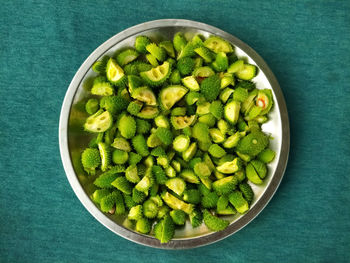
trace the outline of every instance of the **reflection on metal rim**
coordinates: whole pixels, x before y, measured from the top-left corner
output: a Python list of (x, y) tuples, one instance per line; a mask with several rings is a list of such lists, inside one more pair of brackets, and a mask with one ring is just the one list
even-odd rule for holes
[[(255, 218), (263, 209), (271, 199), (278, 187), (282, 179), (287, 164), (290, 144), (290, 135), (288, 114), (283, 94), (275, 77), (265, 62), (254, 50), (237, 38), (215, 27), (206, 24), (188, 20), (174, 19), (165, 19), (143, 23), (127, 29), (117, 34), (98, 47), (84, 62), (75, 75), (68, 89), (62, 106), (59, 127), (59, 140), (61, 157), (66, 174), (70, 184), (78, 198), (88, 211), (100, 222), (112, 231), (121, 236), (127, 239), (140, 244), (152, 247), (167, 249), (184, 249), (202, 246), (216, 242), (236, 232), (242, 228)], [(159, 29), (172, 27), (183, 31), (187, 29), (203, 31), (220, 36), (231, 42), (235, 46), (245, 52), (245, 54), (251, 58), (265, 76), (274, 93), (277, 104), (279, 118), (281, 123), (280, 149), (278, 162), (271, 176), (271, 180), (262, 194), (248, 212), (229, 225), (229, 227), (222, 231), (195, 237), (175, 239), (166, 244), (160, 244), (158, 240), (151, 236), (139, 234), (120, 225), (102, 213), (93, 203), (82, 187), (74, 170), (70, 154), (68, 134), (69, 131), (68, 122), (74, 98), (81, 83), (94, 62), (114, 46), (118, 43), (130, 37), (141, 34), (142, 32), (154, 29)]]

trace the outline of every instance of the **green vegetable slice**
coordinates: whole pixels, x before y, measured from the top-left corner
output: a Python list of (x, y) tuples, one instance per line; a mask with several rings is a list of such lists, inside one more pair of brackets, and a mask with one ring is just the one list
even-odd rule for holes
[(251, 163), (261, 179), (264, 179), (265, 178), (267, 173), (267, 169), (266, 164), (259, 160), (252, 160)]
[(265, 163), (269, 163), (273, 161), (275, 157), (275, 155), (276, 153), (270, 149), (266, 149), (264, 150), (258, 154), (257, 158), (261, 161)]
[(167, 205), (173, 209), (181, 210), (188, 214), (192, 214), (190, 213), (192, 212), (194, 207), (193, 204), (188, 204), (174, 196), (168, 192), (166, 192), (161, 195), (161, 196), (164, 201)]
[(254, 193), (251, 187), (248, 183), (241, 183), (240, 185), (239, 183), (239, 188), (241, 192), (242, 192), (245, 199), (247, 200), (248, 204), (251, 204), (252, 200), (253, 202), (254, 197)]
[(85, 171), (89, 174), (95, 174), (95, 170), (101, 163), (100, 155), (98, 150), (93, 148), (88, 148), (84, 150), (81, 157), (81, 161)]
[(139, 55), (139, 54), (136, 50), (132, 49), (126, 49), (117, 55), (117, 63), (121, 66), (123, 66), (135, 60)]
[(155, 225), (154, 229), (155, 237), (162, 243), (166, 243), (170, 241), (173, 237), (175, 232), (175, 227), (174, 223), (169, 215), (165, 215), (163, 219)]
[(226, 162), (218, 166), (217, 165), (217, 170), (222, 173), (226, 174), (230, 174), (234, 173), (238, 171), (242, 168), (242, 164), (240, 159), (239, 158), (235, 158), (234, 160), (230, 162)]
[(180, 176), (186, 181), (190, 183), (197, 184), (201, 183), (200, 182), (199, 179), (195, 174), (193, 171), (194, 170), (186, 169), (184, 170), (180, 173)]
[(253, 157), (260, 153), (268, 144), (269, 140), (267, 136), (263, 133), (259, 131), (254, 131), (249, 134), (241, 139), (238, 143), (236, 147), (237, 151), (243, 154), (246, 154)]
[(254, 168), (254, 167), (250, 162), (246, 167), (246, 175), (249, 181), (250, 181), (255, 184), (257, 184), (259, 185), (263, 183), (263, 182)]
[(233, 52), (233, 50), (232, 46), (229, 42), (225, 40), (220, 37), (216, 36), (212, 36), (210, 37), (204, 41), (204, 46), (210, 49), (216, 53), (222, 52), (227, 53)]
[(183, 192), (184, 192), (186, 188), (186, 184), (184, 180), (178, 177), (176, 177), (168, 180), (167, 181), (165, 184), (167, 188), (168, 188), (178, 195), (181, 196)]
[(171, 41), (163, 41), (159, 43), (159, 47), (164, 48), (169, 56), (173, 58), (175, 58), (175, 52), (174, 47)]
[(178, 210), (172, 210), (170, 213), (170, 215), (174, 223), (178, 225), (184, 225), (186, 221), (186, 213), (182, 212), (184, 211)]
[(238, 78), (244, 80), (250, 80), (256, 76), (256, 66), (248, 64), (245, 64), (242, 69), (239, 70), (235, 73)]
[(173, 107), (175, 103), (179, 101), (187, 92), (188, 91), (187, 88), (184, 87), (180, 85), (172, 85), (165, 88), (160, 91), (160, 102), (162, 107), (166, 110), (167, 110)]
[(230, 203), (234, 206), (237, 211), (242, 214), (246, 212), (249, 208), (249, 204), (248, 203), (244, 198), (241, 192), (239, 191), (235, 191), (229, 195), (229, 199)]
[(166, 52), (164, 48), (160, 47), (158, 47), (155, 43), (151, 43), (146, 46), (146, 50), (152, 55), (159, 61), (164, 61), (166, 58)]
[(193, 76), (188, 76), (186, 77), (181, 80), (185, 87), (187, 87), (189, 90), (194, 91), (199, 91), (200, 89), (199, 85), (195, 77)]
[(215, 231), (219, 231), (223, 230), (229, 225), (229, 221), (222, 219), (219, 218), (211, 214), (208, 210), (204, 210), (203, 215), (204, 222), (205, 224), (210, 230)]
[(237, 178), (234, 176), (228, 176), (214, 182), (212, 186), (213, 186), (213, 188), (219, 195), (226, 194), (230, 193), (231, 192), (235, 189), (236, 185), (238, 182)]
[(91, 94), (101, 96), (110, 96), (114, 94), (114, 90), (111, 84), (107, 82), (97, 82), (95, 83), (94, 83), (92, 88), (91, 90)]
[(151, 54), (147, 54), (146, 57), (147, 61), (154, 67), (160, 66), (159, 65), (156, 57)]
[(135, 49), (139, 52), (143, 54), (147, 53), (146, 46), (151, 43), (151, 40), (146, 36), (144, 36), (140, 35), (142, 36), (137, 36), (135, 40)]
[(165, 61), (163, 64), (144, 72), (141, 72), (140, 75), (141, 77), (148, 85), (153, 86), (159, 86), (163, 84), (171, 74), (171, 68), (169, 62)]
[(192, 71), (192, 75), (196, 77), (197, 79), (201, 79), (209, 77), (215, 75), (215, 72), (210, 67), (206, 66), (203, 67), (195, 68), (193, 72)]
[(151, 106), (146, 106), (142, 108), (142, 109), (138, 114), (137, 112), (137, 117), (144, 119), (154, 119), (159, 113), (159, 109), (157, 107)]
[(226, 120), (232, 124), (236, 124), (237, 123), (240, 111), (240, 102), (232, 100), (234, 101), (230, 101), (232, 102), (227, 103), (224, 109), (224, 115)]
[(125, 76), (124, 71), (116, 62), (113, 58), (110, 58), (107, 64), (106, 69), (106, 76), (109, 81), (113, 84), (119, 84), (123, 78)]
[(182, 152), (186, 150), (189, 146), (190, 142), (190, 138), (188, 136), (184, 135), (180, 135), (176, 137), (173, 142), (173, 149), (179, 152)]
[(238, 60), (236, 61), (229, 66), (227, 72), (230, 73), (235, 73), (243, 69), (244, 67), (244, 61), (242, 60)]
[(261, 110), (260, 115), (264, 115), (268, 113), (271, 109), (273, 105), (272, 92), (270, 89), (265, 89), (263, 90), (259, 90), (258, 94), (256, 98), (256, 106), (260, 108), (261, 108)]
[(212, 61), (215, 57), (211, 50), (203, 46), (201, 46), (199, 47), (194, 49), (194, 53), (195, 51), (199, 56), (203, 58), (206, 63), (208, 63), (212, 62)]
[(141, 233), (146, 234), (150, 232), (152, 228), (152, 224), (150, 220), (146, 218), (140, 218), (139, 220), (138, 218), (136, 225), (135, 230)]
[(153, 91), (147, 87), (140, 87), (135, 89), (134, 89), (132, 93), (131, 92), (131, 97), (139, 101), (143, 102), (147, 105), (153, 106), (157, 105), (157, 101)]
[(102, 171), (106, 171), (108, 168), (111, 162), (111, 156), (109, 146), (102, 142), (101, 142), (99, 143), (98, 144), (98, 148), (100, 153), (101, 161), (101, 169)]

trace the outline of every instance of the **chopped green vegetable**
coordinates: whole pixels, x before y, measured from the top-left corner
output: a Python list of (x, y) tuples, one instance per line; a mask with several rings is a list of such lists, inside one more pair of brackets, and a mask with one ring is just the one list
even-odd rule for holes
[[(123, 80), (125, 76), (124, 71), (116, 62), (113, 58), (110, 58), (107, 64), (106, 69), (106, 76), (109, 81), (113, 84), (116, 85), (120, 84)], [(95, 94), (98, 95), (100, 94)], [(111, 95), (113, 94), (108, 94)]]
[(97, 99), (90, 98), (92, 99), (89, 99), (85, 105), (85, 109), (87, 113), (91, 115), (95, 113), (99, 110), (99, 103)]
[(87, 119), (84, 125), (84, 129), (89, 132), (97, 133), (98, 132), (103, 132), (107, 130), (111, 127), (113, 123), (113, 119), (111, 114), (107, 111), (99, 110), (94, 114), (87, 118)]
[(164, 48), (160, 47), (158, 47), (155, 43), (151, 43), (146, 46), (146, 50), (152, 55), (159, 61), (164, 61), (166, 58), (166, 52)]
[(181, 196), (184, 191), (186, 187), (186, 184), (184, 180), (178, 177), (174, 178), (172, 178), (168, 180), (167, 181), (165, 184), (167, 187), (179, 196)]
[(122, 66), (123, 66), (135, 60), (139, 55), (139, 54), (136, 50), (132, 49), (126, 49), (118, 54), (116, 59), (119, 65)]
[(155, 237), (162, 243), (166, 243), (170, 241), (173, 237), (175, 232), (175, 228), (174, 223), (169, 215), (166, 215), (162, 220), (155, 225), (154, 229)]
[(239, 188), (241, 192), (242, 192), (245, 199), (247, 200), (248, 204), (249, 204), (253, 201), (254, 197), (254, 193), (251, 187), (248, 183), (241, 183), (240, 185), (239, 183)]
[(117, 178), (110, 184), (115, 187), (122, 192), (126, 194), (131, 194), (132, 192), (132, 186), (130, 182), (128, 182), (128, 181), (125, 177), (121, 176)]
[(241, 153), (246, 154), (253, 157), (260, 153), (268, 144), (268, 137), (263, 133), (259, 131), (255, 131), (242, 138), (238, 143), (236, 147), (237, 151)]
[(167, 110), (174, 106), (173, 105), (177, 102), (186, 94), (188, 90), (184, 87), (179, 85), (171, 85), (173, 86), (169, 86), (161, 90), (159, 96), (160, 96), (160, 100), (162, 107), (166, 110)]
[(92, 194), (91, 198), (92, 196), (93, 201), (99, 204), (104, 197), (110, 194), (110, 190), (106, 189), (98, 189)]
[(212, 186), (213, 186), (213, 188), (219, 195), (226, 194), (227, 194), (234, 190), (237, 183), (238, 182), (235, 176), (228, 176), (214, 182)]
[(213, 75), (203, 80), (200, 87), (200, 91), (208, 101), (213, 101), (217, 98), (220, 93), (220, 79), (217, 75)]
[(169, 213), (173, 221), (176, 225), (184, 225), (186, 220), (186, 213), (181, 210), (173, 210)]
[(189, 57), (184, 57), (180, 59), (179, 59), (177, 63), (177, 68), (181, 74), (182, 75), (186, 75), (190, 74), (193, 70), (195, 65), (195, 63), (193, 59)]
[(229, 225), (229, 221), (221, 219), (220, 218), (213, 215), (207, 210), (204, 210), (203, 215), (204, 222), (205, 224), (210, 230), (215, 231), (219, 231), (223, 230)]
[(188, 136), (184, 135), (180, 135), (176, 137), (173, 142), (173, 149), (179, 152), (184, 152), (189, 146), (190, 142), (190, 138)]
[(137, 221), (135, 230), (139, 232), (145, 234), (149, 233), (151, 231), (152, 227), (151, 221), (146, 218), (142, 218), (138, 220)]
[(117, 149), (113, 151), (112, 157), (112, 161), (116, 164), (123, 164), (127, 162), (128, 158), (129, 157), (127, 152), (126, 151), (122, 151), (122, 150)]
[(99, 151), (97, 149), (91, 148), (86, 148), (82, 154), (81, 159), (82, 164), (85, 171), (89, 174), (95, 174), (95, 171), (97, 167), (101, 164), (101, 160)]
[(229, 199), (230, 203), (234, 206), (237, 211), (242, 214), (246, 212), (249, 208), (249, 206), (247, 200), (245, 200), (241, 192), (237, 191), (234, 191), (229, 195)]
[(137, 36), (135, 40), (135, 49), (139, 52), (144, 54), (147, 53), (146, 46), (150, 44), (151, 42), (151, 40), (146, 36)]
[(186, 203), (168, 192), (166, 192), (162, 194), (162, 198), (167, 205), (173, 209), (176, 209), (181, 210), (190, 215), (193, 210), (193, 205), (191, 204)]
[(270, 149), (266, 149), (264, 150), (258, 154), (257, 158), (261, 161), (265, 163), (269, 163), (272, 162), (275, 157), (275, 152)]
[(136, 37), (134, 47), (126, 46), (115, 52), (114, 57), (105, 56), (93, 64), (92, 70), (98, 74), (93, 79), (89, 97), (84, 97), (82, 104), (87, 112), (83, 130), (90, 133), (91, 138), (85, 149), (81, 150), (81, 164), (89, 177), (85, 182), (93, 181), (91, 199), (103, 212), (118, 215), (126, 215), (137, 231), (143, 234), (152, 234), (163, 243), (169, 242), (175, 233), (175, 225), (183, 226), (188, 218), (193, 228), (198, 227), (204, 222), (211, 231), (219, 231), (226, 228), (229, 222), (219, 217), (246, 213), (255, 198), (251, 184), (263, 184), (264, 178), (268, 176), (267, 164), (275, 158), (276, 153), (268, 148), (270, 136), (262, 131), (261, 125), (267, 121), (274, 102), (272, 89), (258, 89), (259, 85), (251, 81), (258, 73), (258, 67), (247, 63), (245, 58), (237, 57), (231, 44), (217, 35), (206, 38), (198, 34), (187, 40), (182, 32), (177, 32), (172, 40), (166, 39), (161, 42), (155, 42), (148, 37), (140, 35)]
[(170, 75), (171, 73), (171, 68), (169, 62), (165, 61), (162, 65), (157, 66), (147, 71), (141, 72), (140, 75), (143, 80), (148, 84), (152, 86), (159, 86), (165, 82)]

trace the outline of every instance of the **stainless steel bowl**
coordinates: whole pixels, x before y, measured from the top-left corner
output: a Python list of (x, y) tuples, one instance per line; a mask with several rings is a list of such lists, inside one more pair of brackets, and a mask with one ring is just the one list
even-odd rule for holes
[[(273, 196), (281, 181), (287, 164), (290, 142), (290, 136), (288, 114), (283, 94), (275, 77), (265, 62), (254, 50), (237, 38), (217, 28), (206, 24), (193, 21), (176, 19), (165, 19), (143, 23), (125, 30), (115, 35), (100, 46), (89, 56), (76, 73), (67, 91), (62, 107), (59, 128), (59, 140), (61, 156), (65, 171), (72, 188), (83, 205), (98, 221), (117, 234), (131, 241), (148, 246), (169, 249), (183, 249), (203, 246), (220, 240), (236, 232), (245, 226), (259, 214)], [(232, 43), (238, 56), (247, 58), (249, 63), (257, 65), (260, 71), (254, 80), (259, 88), (265, 88), (272, 89), (274, 96), (274, 107), (270, 114), (270, 121), (263, 125), (262, 129), (273, 136), (269, 146), (277, 153), (274, 161), (268, 165), (269, 172), (262, 186), (252, 185), (256, 197), (252, 204), (250, 209), (246, 214), (226, 217), (232, 222), (225, 230), (218, 232), (210, 232), (204, 224), (193, 230), (188, 222), (184, 228), (177, 230), (174, 239), (166, 244), (162, 244), (151, 235), (145, 235), (135, 232), (132, 225), (125, 217), (108, 215), (102, 213), (89, 198), (94, 189), (90, 186), (94, 178), (85, 175), (81, 168), (80, 155), (91, 137), (81, 129), (87, 115), (84, 111), (84, 101), (89, 96), (84, 86), (88, 86), (95, 74), (91, 69), (92, 64), (103, 56), (113, 54), (116, 49), (133, 45), (135, 37), (139, 35), (146, 35), (156, 40), (171, 39), (174, 33), (180, 31), (184, 32), (187, 37), (199, 33), (207, 37), (212, 34), (220, 36)]]

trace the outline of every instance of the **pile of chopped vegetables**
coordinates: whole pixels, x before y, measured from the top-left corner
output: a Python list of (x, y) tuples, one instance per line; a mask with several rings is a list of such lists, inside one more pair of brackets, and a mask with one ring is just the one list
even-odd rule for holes
[(126, 216), (134, 225), (136, 231), (145, 234), (153, 234), (162, 244), (172, 240), (176, 227), (181, 227), (188, 219), (194, 229), (204, 223), (212, 231), (224, 230), (230, 222), (220, 216), (246, 213), (254, 199), (254, 193), (250, 184), (262, 184), (267, 174), (267, 164), (275, 158), (275, 152), (268, 148), (270, 138), (261, 129), (261, 124), (269, 121), (267, 116), (273, 104), (272, 92), (268, 89), (256, 89), (255, 83), (251, 81), (257, 75), (257, 68), (236, 56), (232, 44), (217, 36), (211, 36), (206, 39), (200, 35), (196, 35), (191, 39), (187, 40), (181, 32), (175, 34), (172, 41), (168, 40), (157, 43), (146, 36), (136, 37), (134, 46), (118, 51), (113, 57), (106, 56), (94, 63), (92, 69), (97, 73), (90, 91), (92, 95), (85, 105), (86, 111), (89, 115), (84, 125), (85, 131), (95, 135), (81, 155), (82, 164), (87, 174), (96, 176), (94, 183), (96, 190), (90, 197), (103, 212)]

